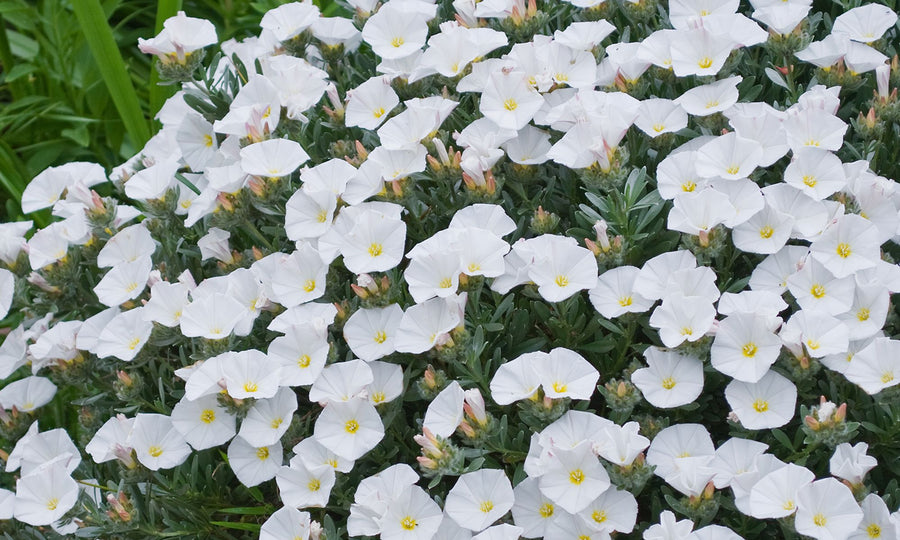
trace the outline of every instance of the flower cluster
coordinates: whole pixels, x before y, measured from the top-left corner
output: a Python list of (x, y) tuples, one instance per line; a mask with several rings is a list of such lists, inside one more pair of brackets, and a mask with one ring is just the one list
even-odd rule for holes
[(20, 201), (25, 213), (49, 210), (56, 219), (41, 229), (28, 222), (0, 224), (0, 314), (9, 328), (0, 349), (0, 530), (144, 539), (150, 532), (198, 539), (242, 532), (266, 540), (381, 536), (385, 540), (513, 540), (523, 538), (598, 540), (615, 536), (702, 540), (798, 534), (820, 539), (900, 538), (897, 482), (900, 434), (900, 318), (890, 296), (900, 290), (900, 188), (893, 179), (900, 118), (897, 15), (885, 5), (867, 4), (825, 17), (808, 1), (506, 0), (350, 0), (348, 17), (323, 17), (313, 2), (287, 3), (264, 13), (260, 35), (219, 44), (213, 24), (178, 13), (139, 48), (158, 57), (161, 76), (180, 89), (157, 114), (162, 128), (138, 154), (108, 174), (99, 165), (77, 162), (47, 169), (30, 182)]

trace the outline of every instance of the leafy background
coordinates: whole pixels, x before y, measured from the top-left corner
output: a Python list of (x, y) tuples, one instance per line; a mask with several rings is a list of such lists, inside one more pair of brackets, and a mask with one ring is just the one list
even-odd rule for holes
[[(150, 56), (140, 52), (137, 47), (138, 37), (148, 38), (158, 33), (164, 20), (182, 9), (190, 16), (209, 19), (215, 24), (220, 40), (245, 37), (259, 32), (259, 20), (264, 12), (284, 2), (277, 0), (4, 0), (0, 2), (0, 66), (0, 221), (23, 219), (17, 202), (26, 183), (46, 167), (78, 160), (98, 162), (109, 170), (135, 154), (158, 126), (152, 119), (166, 99), (175, 91), (174, 87), (156, 85), (158, 78)], [(316, 4), (329, 16), (343, 9), (331, 0), (316, 0)], [(49, 222), (49, 213), (35, 217), (38, 225)]]

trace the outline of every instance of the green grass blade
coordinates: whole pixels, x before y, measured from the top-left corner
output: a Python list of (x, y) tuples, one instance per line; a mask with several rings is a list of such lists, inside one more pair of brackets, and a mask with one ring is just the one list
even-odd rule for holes
[[(30, 180), (21, 173), (27, 169), (6, 142), (0, 140), (0, 192), (4, 191), (9, 195), (5, 204), (11, 201), (15, 201), (15, 212), (21, 214), (21, 208), (19, 204), (24, 189)], [(46, 226), (49, 222), (49, 218), (46, 212), (39, 212), (28, 216), (40, 227)], [(10, 215), (8, 219), (17, 219), (17, 216)]]
[[(158, 84), (160, 80), (157, 68), (158, 59), (154, 58), (151, 72), (149, 92), (150, 116), (155, 116), (167, 99), (173, 95), (177, 89), (177, 85), (173, 85), (161, 86)], [(157, 35), (162, 30), (165, 20), (176, 15), (178, 11), (182, 9), (183, 0), (159, 0), (156, 14), (155, 31)]]
[(150, 138), (149, 125), (140, 107), (138, 98), (122, 57), (113, 36), (112, 30), (98, 0), (79, 0), (71, 4), (80, 26), (124, 125), (136, 147), (141, 148)]

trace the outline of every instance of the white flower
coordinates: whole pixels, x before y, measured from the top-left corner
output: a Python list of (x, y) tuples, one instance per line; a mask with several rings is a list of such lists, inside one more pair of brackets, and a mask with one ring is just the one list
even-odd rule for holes
[(184, 438), (174, 427), (170, 417), (159, 414), (138, 413), (136, 417), (128, 441), (128, 445), (133, 448), (140, 463), (151, 470), (169, 469), (177, 466), (184, 462), (191, 453), (191, 449)]
[(356, 398), (346, 402), (329, 402), (317, 419), (314, 428), (314, 437), (324, 446), (336, 454), (346, 459), (355, 460), (362, 456), (377, 445), (384, 436), (384, 427), (376, 409), (366, 398)]
[(483, 530), (505, 514), (512, 508), (515, 499), (510, 481), (502, 470), (494, 469), (483, 469), (461, 475), (454, 486), (447, 495), (445, 510), (450, 517), (461, 527), (477, 532)]
[(834, 453), (829, 461), (829, 470), (832, 475), (845, 480), (855, 485), (861, 484), (867, 472), (877, 465), (877, 460), (873, 457), (866, 454), (869, 445), (863, 441), (852, 446), (848, 443), (842, 443), (837, 446)]
[(16, 486), (15, 503), (13, 513), (16, 520), (36, 526), (49, 525), (59, 519), (74, 506), (78, 498), (78, 487), (74, 479), (70, 476), (64, 465), (59, 462), (53, 462), (16, 480)]
[(671, 408), (681, 406), (692, 402), (701, 394), (703, 387), (703, 365), (699, 358), (650, 346), (644, 353), (648, 367), (636, 370), (632, 375), (631, 380), (640, 390), (646, 400), (656, 407), (665, 408)]
[(797, 497), (798, 508), (795, 520), (795, 527), (798, 533), (822, 540), (837, 538), (845, 538), (857, 528), (863, 517), (863, 513), (856, 502), (851, 491), (847, 486), (832, 478), (828, 478), (816, 481), (801, 488)]

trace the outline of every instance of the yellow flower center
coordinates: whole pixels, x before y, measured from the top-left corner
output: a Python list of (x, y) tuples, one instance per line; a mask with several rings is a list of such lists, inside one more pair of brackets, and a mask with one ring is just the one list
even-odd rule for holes
[(492, 501), (489, 500), (481, 502), (479, 508), (481, 512), (486, 513), (490, 512), (494, 507), (494, 505)]
[(417, 524), (416, 520), (409, 516), (405, 516), (401, 521), (401, 527), (405, 530), (410, 531), (416, 528)]
[(558, 82), (567, 82), (569, 79), (568, 75), (563, 73), (557, 73), (554, 78)]
[(382, 392), (376, 392), (372, 394), (371, 399), (373, 403), (378, 404), (379, 404), (385, 401), (386, 397), (384, 393)]
[(708, 109), (715, 107), (719, 105), (719, 103), (717, 100), (713, 100), (706, 103), (705, 108)]
[(315, 492), (319, 490), (321, 486), (321, 482), (317, 479), (314, 479), (310, 480), (307, 486), (308, 490), (312, 492)]
[(870, 310), (867, 308), (862, 308), (858, 310), (857, 315), (857, 319), (861, 322), (867, 321), (869, 319), (870, 315)]
[(785, 510), (792, 510), (795, 508), (795, 504), (793, 500), (789, 500), (784, 503), (782, 508)]
[(558, 393), (562, 393), (566, 391), (567, 389), (567, 385), (558, 381), (553, 383), (552, 387), (554, 391)]
[(327, 212), (326, 210), (322, 210), (317, 214), (316, 219), (318, 223), (325, 223), (327, 219)]
[(815, 186), (817, 182), (815, 176), (811, 175), (803, 175), (802, 178), (803, 183), (807, 186), (811, 188)]
[(584, 472), (580, 469), (576, 469), (571, 471), (569, 475), (569, 479), (572, 484), (578, 485), (582, 483), (584, 479)]
[(311, 279), (305, 281), (303, 286), (303, 290), (308, 293), (314, 291), (316, 287), (316, 281)]
[(394, 37), (391, 41), (391, 45), (396, 48), (398, 48), (404, 44), (405, 40), (401, 37), (397, 36), (399, 37)]
[(806, 147), (807, 146), (819, 147), (820, 145), (820, 141), (813, 139), (809, 139), (804, 143)]
[(215, 421), (216, 416), (214, 410), (210, 409), (206, 409), (202, 411), (200, 417), (201, 421), (206, 424), (209, 424)]
[(381, 255), (383, 251), (383, 246), (378, 243), (373, 243), (369, 246), (368, 251), (369, 255), (373, 257), (377, 257)]
[(847, 258), (851, 255), (852, 251), (850, 245), (846, 243), (839, 243), (836, 249), (836, 253), (842, 258)]
[(663, 124), (655, 124), (651, 127), (656, 133), (660, 133), (665, 129), (665, 125)]
[(753, 408), (756, 412), (761, 413), (766, 412), (769, 407), (769, 403), (762, 399), (758, 399), (753, 402)]
[(379, 118), (384, 115), (385, 111), (384, 107), (379, 107), (374, 110), (373, 111), (373, 115), (375, 119)]
[(356, 432), (359, 428), (359, 423), (355, 420), (350, 420), (346, 422), (345, 427), (345, 431), (352, 434)]
[(131, 282), (125, 287), (125, 291), (131, 293), (129, 292), (133, 292), (137, 287), (139, 285), (135, 282)]
[(452, 286), (452, 279), (448, 277), (444, 277), (439, 283), (439, 287), (444, 289), (449, 288)]
[(826, 293), (825, 287), (820, 284), (814, 284), (809, 291), (814, 298), (818, 299), (822, 298)]
[(683, 327), (681, 330), (681, 335), (684, 336), (691, 336), (693, 333), (693, 329), (690, 327)]
[(754, 357), (758, 350), (758, 348), (756, 344), (752, 342), (749, 342), (742, 347), (742, 354), (746, 357), (750, 358)]
[(46, 504), (46, 508), (51, 511), (55, 510), (58, 507), (59, 499), (55, 497), (50, 499), (49, 499)]
[(698, 61), (698, 66), (703, 69), (706, 69), (711, 67), (713, 63), (713, 59), (709, 57), (705, 57)]
[(264, 461), (264, 460), (268, 459), (269, 455), (269, 451), (268, 447), (262, 447), (257, 449), (256, 453), (256, 457), (260, 460)]
[(827, 524), (827, 519), (824, 514), (820, 513), (817, 513), (813, 518), (813, 522), (816, 526), (823, 527)]
[(759, 232), (760, 237), (764, 239), (768, 239), (771, 238), (774, 233), (774, 229), (770, 226), (766, 226), (762, 227)]
[(155, 446), (150, 446), (148, 449), (148, 454), (152, 457), (156, 458), (162, 455), (163, 451), (162, 447), (157, 446), (153, 445)]
[(618, 299), (618, 304), (622, 307), (632, 306), (633, 300), (632, 296), (623, 296)]
[(381, 330), (380, 330), (375, 333), (375, 334), (374, 338), (373, 338), (376, 343), (381, 344), (385, 342), (387, 338), (387, 336), (385, 332)]
[(889, 383), (894, 380), (894, 375), (892, 371), (886, 371), (881, 377), (881, 381), (886, 384)]
[(311, 359), (309, 355), (304, 354), (300, 357), (299, 357), (297, 361), (297, 365), (302, 368), (306, 368), (310, 365)]
[(211, 135), (207, 134), (203, 137), (204, 142), (204, 146), (208, 147), (212, 147), (213, 143), (213, 139)]
[(481, 270), (481, 266), (477, 263), (470, 263), (466, 269), (470, 272), (475, 272)]
[(806, 344), (807, 348), (812, 350), (816, 350), (820, 347), (820, 343), (816, 340), (810, 339), (805, 342), (807, 343)]
[(518, 105), (515, 99), (509, 98), (510, 99), (506, 99), (503, 103), (504, 108), (508, 111), (515, 111), (518, 106)]
[(136, 337), (131, 340), (128, 345), (128, 349), (131, 350), (135, 350), (140, 343), (141, 339)]
[(281, 418), (276, 418), (271, 421), (270, 425), (272, 429), (278, 429), (279, 426), (283, 423), (283, 419)]
[(676, 382), (674, 378), (672, 377), (667, 377), (662, 380), (661, 384), (664, 389), (669, 390), (670, 390), (676, 386)]
[(734, 165), (732, 165), (726, 169), (726, 172), (731, 175), (735, 175), (736, 174), (740, 171), (740, 167), (737, 165), (732, 164)]
[(602, 510), (595, 510), (592, 514), (592, 518), (595, 522), (600, 523), (604, 523), (607, 519), (607, 513)]
[(556, 285), (560, 287), (564, 287), (568, 286), (569, 282), (569, 280), (567, 276), (563, 275), (557, 275), (554, 281)]
[(246, 381), (243, 386), (243, 390), (248, 393), (256, 392), (258, 390), (258, 386), (255, 382), (251, 381)]
[(881, 528), (877, 524), (873, 523), (868, 525), (865, 530), (869, 538), (877, 538), (881, 537)]
[(549, 503), (544, 503), (539, 509), (538, 511), (541, 517), (548, 518), (554, 515), (554, 511), (555, 509), (553, 504)]
[(697, 186), (695, 182), (691, 180), (688, 180), (682, 184), (682, 190), (685, 192), (693, 192), (696, 188)]

